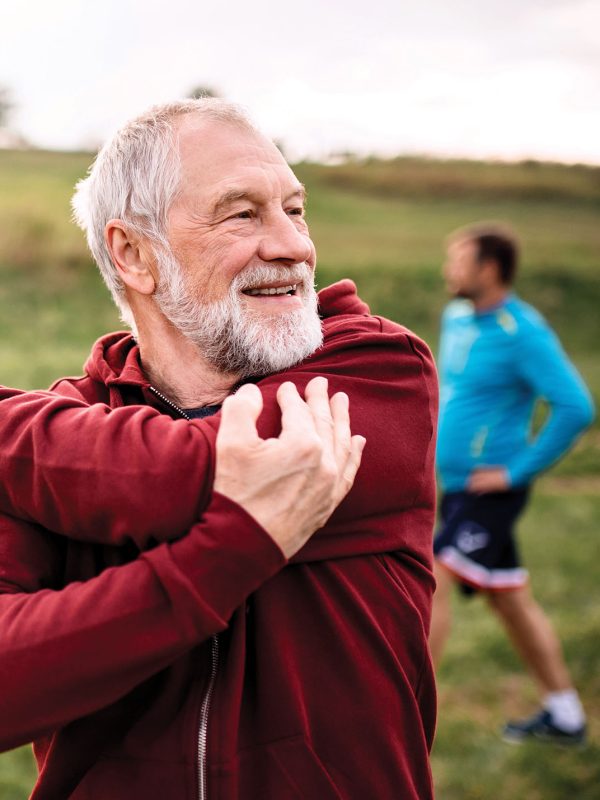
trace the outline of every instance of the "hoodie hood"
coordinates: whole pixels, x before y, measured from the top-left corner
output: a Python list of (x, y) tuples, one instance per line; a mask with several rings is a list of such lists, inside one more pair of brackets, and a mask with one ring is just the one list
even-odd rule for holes
[(107, 386), (126, 384), (143, 387), (147, 387), (149, 382), (145, 377), (141, 367), (139, 346), (130, 332), (118, 331), (104, 335), (96, 341), (84, 366), (84, 370), (91, 379)]

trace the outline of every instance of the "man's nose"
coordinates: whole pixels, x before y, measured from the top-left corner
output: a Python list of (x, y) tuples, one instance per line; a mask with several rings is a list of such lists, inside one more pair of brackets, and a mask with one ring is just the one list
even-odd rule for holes
[(293, 219), (282, 209), (273, 213), (264, 221), (258, 256), (265, 261), (285, 260), (296, 263), (312, 260), (313, 246), (307, 232), (300, 231)]

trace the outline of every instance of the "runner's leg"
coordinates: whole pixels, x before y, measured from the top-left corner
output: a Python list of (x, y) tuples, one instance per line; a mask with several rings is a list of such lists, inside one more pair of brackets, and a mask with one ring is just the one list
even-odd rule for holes
[(559, 639), (549, 619), (533, 597), (529, 585), (514, 589), (487, 593), (488, 601), (501, 620), (515, 648), (534, 677), (542, 695), (567, 689), (573, 685), (564, 659)]
[(431, 625), (429, 641), (432, 658), (435, 667), (439, 666), (451, 627), (451, 592), (454, 581), (453, 574), (435, 559), (434, 566), (434, 574), (437, 585), (433, 600)]

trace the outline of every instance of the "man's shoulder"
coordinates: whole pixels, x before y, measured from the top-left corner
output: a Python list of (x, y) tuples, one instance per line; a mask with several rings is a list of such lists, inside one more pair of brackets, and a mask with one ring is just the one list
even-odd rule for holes
[(550, 328), (541, 314), (532, 306), (514, 295), (510, 295), (507, 299), (496, 307), (484, 313), (482, 317), (481, 330), (485, 335), (490, 346), (518, 346), (529, 341), (535, 333), (546, 333)]
[(508, 324), (510, 328), (513, 328), (516, 335), (529, 337), (531, 334), (538, 333), (545, 334), (551, 331), (549, 324), (540, 312), (533, 306), (515, 295), (512, 295), (507, 302), (498, 313), (498, 320), (499, 324)]
[(350, 315), (370, 315), (370, 310), (368, 304), (361, 300), (358, 294), (356, 285), (351, 279), (343, 279), (322, 289), (318, 292), (319, 309), (320, 315), (325, 319), (337, 316)]
[(448, 326), (453, 324), (472, 320), (474, 317), (474, 310), (471, 302), (464, 299), (455, 299), (448, 303), (444, 309), (441, 317), (442, 327)]
[(432, 358), (429, 349), (425, 342), (411, 330), (399, 323), (382, 316), (371, 314), (369, 306), (359, 298), (355, 284), (349, 280), (344, 280), (322, 290), (319, 294), (320, 307), (323, 318), (324, 341), (322, 350), (317, 352), (317, 356), (341, 350), (355, 350), (358, 356), (361, 349), (368, 347), (390, 348), (397, 351), (415, 354), (422, 358)]
[(544, 349), (556, 340), (556, 335), (542, 314), (533, 306), (515, 295), (511, 295), (496, 313), (496, 321), (498, 328), (502, 330), (506, 340), (510, 340), (519, 353), (531, 353)]

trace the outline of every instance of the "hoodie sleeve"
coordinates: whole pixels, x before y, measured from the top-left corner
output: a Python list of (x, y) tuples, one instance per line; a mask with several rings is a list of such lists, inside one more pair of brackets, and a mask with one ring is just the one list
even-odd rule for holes
[[(0, 469), (12, 477), (0, 487), (0, 509), (73, 538), (115, 544), (132, 539), (142, 549), (155, 542), (176, 539), (192, 525), (208, 502), (214, 473), (215, 441), (220, 415), (203, 420), (173, 420), (148, 407), (132, 406), (112, 410), (103, 404), (89, 406), (79, 401), (46, 393), (24, 393), (5, 389), (0, 392), (2, 415), (0, 419)], [(437, 380), (430, 352), (423, 342), (398, 325), (372, 316), (342, 315), (326, 320), (326, 346), (302, 364), (259, 381), (265, 405), (257, 426), (262, 437), (278, 436), (281, 418), (275, 396), (281, 381), (292, 380), (302, 392), (308, 380), (318, 375), (328, 376), (330, 393), (344, 390), (349, 396), (353, 432), (366, 436), (367, 445), (354, 487), (325, 528), (311, 542), (301, 558), (323, 558), (367, 552), (380, 552), (397, 547), (374, 524), (374, 520), (389, 520), (405, 510), (406, 531), (395, 523), (399, 542), (418, 538), (429, 525), (434, 500), (433, 457), (437, 410)], [(414, 506), (423, 508), (423, 526), (414, 527)], [(425, 545), (414, 544), (420, 553)], [(340, 539), (350, 537), (351, 545)]]
[(132, 541), (142, 550), (158, 542), (176, 539), (191, 527), (208, 504), (213, 481), (216, 425), (201, 421), (174, 420), (147, 406), (130, 406), (113, 409), (102, 403), (89, 405), (81, 400), (48, 392), (27, 392), (1, 387), (0, 395), (0, 472), (5, 478), (0, 483), (0, 511), (75, 539), (114, 545)]
[(84, 582), (74, 582), (57, 591), (49, 587), (61, 583), (65, 541), (27, 523), (0, 515), (0, 747), (0, 751), (21, 745), (110, 704), (216, 632), (226, 628), (231, 614), (248, 596), (286, 564), (284, 556), (265, 531), (236, 504), (216, 493), (203, 518), (180, 541), (162, 544), (124, 565), (112, 567)]

